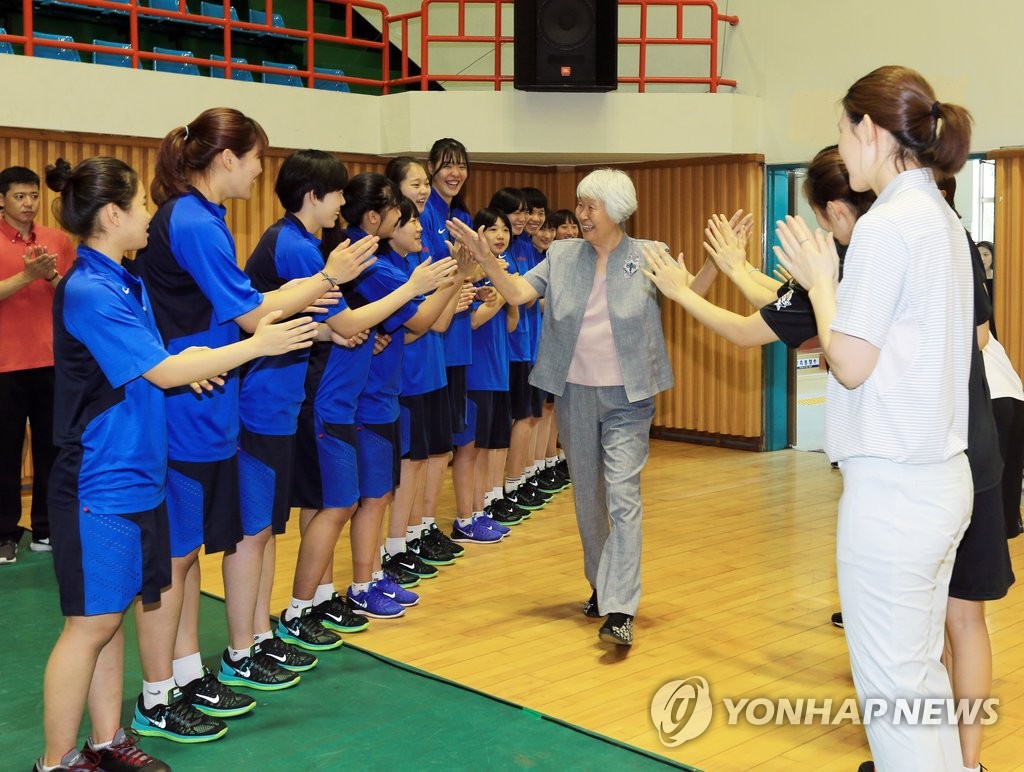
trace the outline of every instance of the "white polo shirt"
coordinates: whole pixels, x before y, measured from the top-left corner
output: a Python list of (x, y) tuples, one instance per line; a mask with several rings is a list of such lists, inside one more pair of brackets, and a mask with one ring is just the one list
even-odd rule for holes
[(871, 375), (856, 389), (847, 389), (830, 375), (827, 388), (825, 451), (834, 462), (854, 457), (878, 457), (902, 463), (928, 464), (944, 461), (967, 449), (968, 387), (974, 317), (971, 257), (961, 223), (939, 193), (930, 170), (916, 169), (900, 173), (880, 194), (872, 208), (857, 222), (846, 257), (843, 282), (839, 285), (832, 331), (864, 339), (879, 349), (879, 358)]

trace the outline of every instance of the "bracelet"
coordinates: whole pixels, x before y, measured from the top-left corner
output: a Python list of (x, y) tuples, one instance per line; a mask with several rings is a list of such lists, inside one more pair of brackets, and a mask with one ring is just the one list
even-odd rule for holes
[(339, 283), (335, 279), (330, 276), (324, 271), (320, 271), (319, 274), (323, 279), (331, 285), (332, 289), (338, 289)]
[(52, 275), (46, 279), (48, 282), (52, 282), (55, 279), (59, 277), (59, 271), (55, 269)]
[(761, 270), (756, 267), (750, 267), (752, 268), (748, 269), (748, 274), (751, 274), (757, 272), (761, 272), (759, 271)]

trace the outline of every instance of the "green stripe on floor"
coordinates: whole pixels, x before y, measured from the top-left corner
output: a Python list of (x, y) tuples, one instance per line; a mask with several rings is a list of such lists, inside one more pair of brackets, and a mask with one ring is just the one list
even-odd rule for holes
[[(228, 720), (229, 732), (222, 740), (191, 747), (155, 738), (143, 738), (142, 747), (180, 772), (232, 772), (242, 770), (303, 772), (317, 770), (593, 769), (613, 766), (618, 769), (691, 768), (461, 686), (350, 645), (351, 635), (341, 649), (317, 654), (321, 663), (294, 688), (271, 694), (247, 690), (259, 703), (250, 715)], [(0, 735), (5, 739), (4, 769), (28, 769), (42, 750), (42, 678), (46, 660), (62, 623), (49, 554), (30, 552), (25, 544), (16, 564), (0, 566), (0, 594), (5, 600), (6, 624), (0, 692)], [(226, 635), (223, 602), (203, 595), (200, 607), (202, 648), (209, 668), (215, 673)], [(123, 715), (126, 726), (142, 684), (131, 618), (126, 620), (126, 677)], [(84, 720), (81, 737), (88, 733), (88, 720)]]

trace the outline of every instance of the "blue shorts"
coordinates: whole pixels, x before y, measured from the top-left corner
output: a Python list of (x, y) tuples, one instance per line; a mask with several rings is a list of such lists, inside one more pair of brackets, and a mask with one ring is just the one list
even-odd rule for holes
[(172, 583), (167, 511), (163, 503), (152, 509), (136, 513), (113, 515), (84, 511), (77, 500), (55, 508), (51, 500), (50, 515), (53, 556), (62, 613), (66, 616), (88, 616), (124, 612), (139, 594), (143, 603), (159, 602), (161, 590)]
[(183, 557), (204, 544), (207, 553), (221, 552), (233, 548), (243, 535), (240, 509), (238, 455), (225, 460), (208, 462), (188, 462), (169, 460), (168, 465), (166, 500), (169, 520), (172, 557)]
[(399, 421), (386, 424), (358, 424), (356, 428), (358, 448), (359, 493), (362, 498), (381, 498), (392, 492), (398, 486), (400, 475), (400, 436)]
[(239, 473), (239, 491), (243, 534), (254, 535), (270, 526), (274, 534), (284, 533), (290, 512), (290, 499), (291, 482), (294, 459), (294, 435), (268, 435), (253, 433), (242, 427), (240, 434), (240, 445), (238, 457)]
[(448, 453), (452, 446), (452, 425), (448, 390), (446, 386), (439, 389), (419, 395), (400, 397), (401, 457), (413, 460), (424, 460), (431, 456)]
[(335, 424), (324, 422), (319, 415), (314, 415), (314, 423), (320, 485), (319, 497), (312, 491), (306, 491), (304, 497), (309, 502), (301, 505), (310, 508), (345, 508), (355, 505), (360, 498), (359, 481), (359, 458), (356, 426), (352, 424)]

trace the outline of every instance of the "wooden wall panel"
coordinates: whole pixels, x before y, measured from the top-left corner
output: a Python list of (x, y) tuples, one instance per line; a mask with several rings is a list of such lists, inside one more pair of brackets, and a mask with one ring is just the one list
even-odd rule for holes
[[(684, 435), (720, 435), (756, 439), (762, 437), (762, 385), (760, 349), (744, 350), (725, 342), (691, 320), (678, 307), (666, 301), (663, 318), (677, 385), (658, 398), (655, 426)], [(755, 234), (761, 232), (763, 161), (760, 156), (735, 156), (623, 166), (636, 182), (641, 207), (628, 225), (631, 234), (665, 241), (675, 253), (685, 252), (688, 266), (695, 271), (703, 262), (703, 230), (708, 215), (743, 208), (756, 214)], [(120, 157), (133, 166), (148, 183), (152, 178), (158, 140), (55, 132), (33, 132), (12, 128), (0, 128), (0, 165), (20, 164), (40, 171), (59, 156), (73, 163), (97, 153)], [(589, 167), (550, 167), (473, 163), (466, 194), (471, 209), (485, 205), (493, 191), (503, 186), (534, 186), (546, 191), (554, 208), (574, 208), (576, 184)], [(236, 240), (239, 261), (242, 265), (265, 229), (281, 215), (273, 190), (273, 182), (288, 149), (271, 149), (264, 160), (264, 172), (257, 180), (250, 200), (228, 202), (227, 222)], [(745, 314), (751, 311), (729, 283), (719, 279), (708, 296), (712, 302)], [(383, 171), (387, 158), (340, 154), (352, 175), (366, 171)], [(41, 223), (56, 226), (50, 207), (53, 196), (44, 188)], [(1008, 299), (1002, 303), (1004, 314), (1010, 305)]]
[(995, 319), (1000, 340), (1017, 372), (1024, 373), (1024, 310), (1021, 300), (1024, 295), (1024, 207), (1024, 147), (990, 153), (988, 157), (996, 159), (995, 245), (996, 249), (994, 293)]

